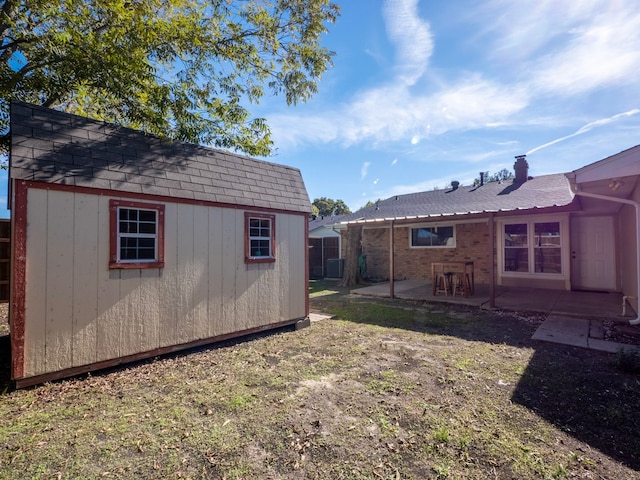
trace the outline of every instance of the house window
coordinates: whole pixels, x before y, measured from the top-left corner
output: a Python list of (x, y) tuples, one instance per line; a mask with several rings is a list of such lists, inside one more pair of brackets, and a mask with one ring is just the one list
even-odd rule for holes
[(441, 247), (455, 247), (455, 231), (454, 226), (436, 226), (430, 227), (423, 226), (419, 227), (412, 227), (410, 230), (411, 240), (411, 247), (418, 248)]
[(111, 230), (110, 255), (110, 268), (159, 268), (164, 266), (164, 205), (150, 204), (126, 201), (110, 200), (110, 226)]
[(550, 222), (533, 222), (504, 224), (504, 272), (515, 272), (541, 274), (562, 274), (562, 265), (561, 228), (559, 220)]
[(562, 274), (561, 263), (561, 241), (560, 226), (559, 222), (547, 222), (543, 223), (534, 223), (534, 265), (536, 273), (547, 273)]
[(505, 271), (512, 272), (528, 272), (529, 268), (528, 257), (529, 259), (528, 242), (528, 225), (524, 223), (522, 224), (511, 224), (505, 225), (504, 238), (504, 247)]
[(275, 215), (251, 213), (252, 212), (245, 212), (245, 259), (247, 263), (266, 263), (275, 261)]

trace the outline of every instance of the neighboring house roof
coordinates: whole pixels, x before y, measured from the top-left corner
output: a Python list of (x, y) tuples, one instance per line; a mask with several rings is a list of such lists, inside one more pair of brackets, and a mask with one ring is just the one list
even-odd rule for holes
[(329, 225), (333, 225), (340, 222), (344, 218), (349, 215), (329, 215), (331, 216), (318, 217), (309, 221), (309, 232), (313, 232), (313, 231)]
[(11, 137), (10, 178), (21, 179), (117, 191), (139, 193), (253, 207), (310, 213), (312, 209), (300, 171), (294, 168), (251, 158), (224, 151), (181, 142), (172, 142), (137, 131), (90, 119), (20, 102), (12, 102), (10, 119)]
[(395, 220), (422, 219), (446, 216), (457, 216), (493, 212), (504, 212), (566, 206), (572, 203), (574, 197), (565, 174), (552, 174), (533, 178), (521, 183), (516, 183), (510, 180), (503, 182), (490, 182), (480, 186), (460, 186), (456, 189), (436, 190), (396, 196), (380, 201), (372, 206), (364, 208), (342, 219), (339, 224)]

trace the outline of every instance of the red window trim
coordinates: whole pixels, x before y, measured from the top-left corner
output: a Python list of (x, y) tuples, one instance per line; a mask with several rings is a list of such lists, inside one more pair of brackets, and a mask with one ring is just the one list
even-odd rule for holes
[[(245, 263), (274, 263), (276, 260), (275, 225), (275, 215), (271, 214), (252, 212), (245, 212), (244, 239), (245, 237)], [(249, 225), (251, 218), (269, 219), (271, 222), (271, 255), (263, 257), (252, 257), (250, 254)]]
[[(110, 199), (109, 203), (110, 217), (110, 250), (109, 269), (137, 269), (160, 268), (164, 268), (164, 222), (165, 206), (161, 204), (154, 204), (139, 202)], [(156, 210), (158, 213), (158, 227), (157, 236), (158, 260), (154, 262), (122, 262), (118, 261), (118, 217), (117, 215), (118, 207), (122, 207), (151, 210)]]

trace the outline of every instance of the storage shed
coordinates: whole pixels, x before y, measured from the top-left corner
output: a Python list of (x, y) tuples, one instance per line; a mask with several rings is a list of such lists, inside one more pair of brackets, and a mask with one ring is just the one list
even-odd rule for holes
[(15, 101), (11, 106), (10, 203), (12, 214), (12, 267), (10, 325), (12, 356), (12, 379), (21, 387), (268, 329), (308, 321), (308, 215), (312, 208), (299, 170), (222, 151), (184, 143), (174, 143), (125, 128)]

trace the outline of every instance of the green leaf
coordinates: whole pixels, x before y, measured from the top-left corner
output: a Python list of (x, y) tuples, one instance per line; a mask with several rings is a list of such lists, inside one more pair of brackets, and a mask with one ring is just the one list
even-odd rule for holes
[(283, 95), (287, 104), (293, 105), (314, 95), (321, 75), (332, 65), (333, 53), (321, 45), (322, 37), (339, 14), (339, 7), (327, 0), (247, 0), (242, 2), (187, 0), (0, 0), (0, 93), (0, 133), (3, 137), (0, 153), (7, 153), (9, 100), (17, 99), (119, 124), (168, 138), (238, 150), (251, 155), (269, 155), (273, 148), (267, 120), (253, 117), (247, 106), (260, 101), (266, 91), (274, 95)]

